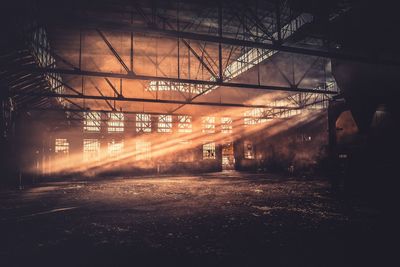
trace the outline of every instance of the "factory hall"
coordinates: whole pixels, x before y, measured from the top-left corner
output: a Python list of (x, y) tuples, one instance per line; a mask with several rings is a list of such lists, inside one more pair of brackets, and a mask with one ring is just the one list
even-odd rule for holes
[(16, 0), (2, 2), (0, 10), (0, 261), (2, 266), (333, 266), (392, 266), (396, 257), (395, 218), (397, 213), (400, 139), (399, 113), (400, 41), (398, 28), (400, 21), (395, 5), (387, 2), (348, 0), (229, 0), (111, 0), (85, 1)]

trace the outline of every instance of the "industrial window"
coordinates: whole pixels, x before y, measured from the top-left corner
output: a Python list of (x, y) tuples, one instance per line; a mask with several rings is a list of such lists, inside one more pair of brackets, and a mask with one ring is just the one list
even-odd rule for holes
[(216, 153), (215, 142), (211, 142), (209, 143), (203, 144), (203, 159), (215, 159), (216, 157)]
[(110, 157), (114, 157), (119, 156), (122, 154), (124, 146), (124, 141), (122, 140), (115, 140), (113, 139), (108, 142), (108, 154)]
[(107, 123), (108, 125), (108, 132), (111, 133), (119, 133), (124, 132), (124, 114), (122, 113), (109, 113), (108, 115), (108, 119), (109, 119)]
[(244, 144), (244, 158), (247, 159), (253, 159), (255, 158), (254, 151), (253, 143), (249, 141), (245, 141)]
[(224, 72), (224, 74), (229, 80), (234, 78), (238, 76), (249, 69), (260, 63), (264, 60), (270, 57), (277, 52), (273, 50), (272, 50), (253, 48), (249, 50), (244, 52), (239, 58), (227, 66)]
[(148, 91), (177, 91), (187, 93), (197, 93), (195, 94), (201, 93), (206, 94), (209, 92), (204, 90), (206, 90), (208, 86), (206, 85), (195, 85), (187, 83), (178, 82), (160, 81), (150, 81), (149, 85), (147, 88)]
[(84, 161), (97, 160), (99, 159), (100, 155), (100, 143), (98, 139), (84, 139), (83, 142), (83, 157)]
[(55, 139), (55, 150), (54, 150), (56, 154), (61, 155), (68, 155), (69, 153), (69, 144), (67, 140), (68, 139)]
[(215, 117), (211, 117), (207, 116), (208, 117), (202, 117), (202, 132), (205, 133), (215, 133)]
[(172, 116), (170, 115), (159, 115), (158, 120), (158, 132), (172, 132)]
[(136, 132), (151, 132), (151, 115), (149, 114), (136, 114)]
[(178, 132), (183, 133), (188, 133), (192, 132), (192, 117), (187, 115), (182, 115), (178, 116)]
[(244, 125), (246, 126), (260, 124), (268, 121), (267, 120), (265, 117), (265, 109), (261, 108), (256, 108), (249, 110), (244, 113)]
[[(35, 29), (32, 33), (32, 38), (29, 42), (31, 46), (33, 54), (37, 62), (40, 67), (52, 68), (56, 68), (56, 61), (54, 57), (50, 53), (50, 47), (46, 30), (42, 27), (35, 27)], [(50, 83), (51, 91), (60, 94), (64, 93), (64, 87), (62, 83), (62, 78), (60, 74), (56, 73), (50, 74), (49, 73), (44, 75), (44, 78)], [(66, 101), (63, 98), (57, 97), (57, 101), (62, 105), (66, 105)]]
[(222, 117), (221, 120), (221, 132), (224, 133), (232, 133), (232, 118), (228, 117)]
[(150, 142), (142, 141), (138, 140), (140, 141), (136, 141), (136, 160), (147, 160), (151, 159), (151, 144)]
[(84, 115), (84, 131), (89, 132), (100, 132), (101, 116), (102, 115), (98, 112), (85, 112)]

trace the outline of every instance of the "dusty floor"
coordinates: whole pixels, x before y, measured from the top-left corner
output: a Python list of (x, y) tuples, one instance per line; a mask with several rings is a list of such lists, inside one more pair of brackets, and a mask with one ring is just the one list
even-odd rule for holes
[(362, 266), (379, 261), (379, 257), (370, 257), (378, 245), (380, 236), (377, 232), (379, 213), (375, 210), (356, 205), (349, 206), (331, 195), (326, 180), (297, 180), (274, 175), (225, 172), (205, 175), (115, 178), (111, 179), (45, 183), (19, 191), (5, 191), (0, 194), (0, 261), (2, 266), (160, 266)]

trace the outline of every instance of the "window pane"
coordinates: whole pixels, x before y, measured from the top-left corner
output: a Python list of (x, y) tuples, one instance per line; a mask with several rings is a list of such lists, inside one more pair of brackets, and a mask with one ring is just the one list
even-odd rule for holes
[(267, 122), (267, 120), (265, 117), (266, 109), (262, 108), (255, 108), (250, 110), (249, 110), (244, 113), (244, 125), (246, 126), (259, 124)]
[(151, 132), (151, 115), (149, 114), (136, 114), (136, 132)]
[(221, 132), (224, 133), (232, 133), (232, 118), (228, 117), (222, 117), (221, 120)]
[(83, 157), (84, 161), (99, 160), (100, 154), (100, 143), (98, 139), (84, 139), (83, 142)]
[(159, 115), (158, 120), (158, 132), (172, 132), (172, 116), (170, 115)]
[(178, 116), (178, 132), (183, 133), (188, 133), (192, 132), (192, 117), (190, 116), (184, 115), (180, 115), (182, 116)]
[(109, 113), (108, 115), (108, 119), (109, 119), (107, 123), (108, 127), (108, 132), (110, 133), (114, 133), (123, 132), (124, 130), (124, 114), (122, 113)]
[(69, 144), (67, 140), (68, 139), (55, 139), (55, 153), (57, 154), (64, 155), (68, 155), (69, 153)]
[(203, 159), (215, 159), (216, 157), (215, 152), (216, 152), (215, 148), (215, 144), (214, 142), (210, 142), (203, 145)]
[(215, 133), (215, 117), (202, 117), (202, 132), (205, 133)]
[(84, 131), (87, 132), (100, 132), (101, 118), (101, 114), (98, 112), (85, 112), (84, 115)]

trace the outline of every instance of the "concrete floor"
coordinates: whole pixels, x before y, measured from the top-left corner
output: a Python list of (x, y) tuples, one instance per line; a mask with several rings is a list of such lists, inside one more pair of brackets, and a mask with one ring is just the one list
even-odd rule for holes
[(269, 174), (256, 174), (232, 172), (223, 172), (203, 175), (146, 177), (122, 177), (100, 180), (93, 179), (44, 183), (18, 191), (2, 191), (0, 197), (0, 234), (1, 238), (0, 257), (6, 266), (128, 266), (350, 266), (367, 265), (377, 258), (367, 256), (378, 246), (379, 236), (376, 231), (379, 215), (378, 211), (355, 204), (350, 206), (338, 200), (329, 193), (329, 185), (324, 179), (302, 180)]

